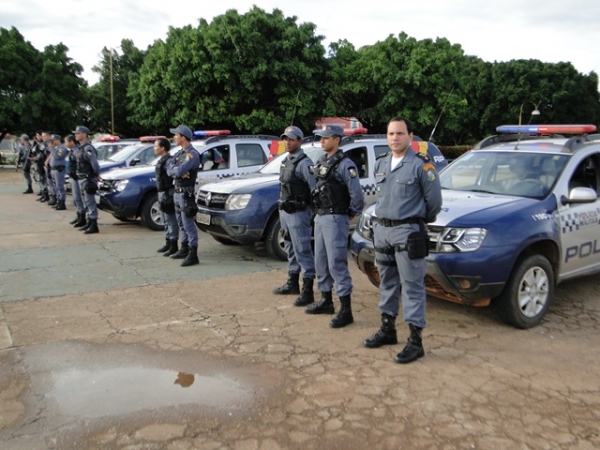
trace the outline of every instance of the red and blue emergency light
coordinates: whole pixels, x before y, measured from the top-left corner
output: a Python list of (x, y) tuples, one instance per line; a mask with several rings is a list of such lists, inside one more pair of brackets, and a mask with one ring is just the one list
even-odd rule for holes
[(193, 132), (193, 135), (198, 137), (215, 136), (227, 135), (231, 134), (230, 130), (198, 130)]
[(116, 142), (120, 140), (121, 139), (117, 136), (103, 136), (98, 139), (101, 142)]
[(582, 134), (594, 132), (596, 131), (596, 125), (581, 125), (577, 124), (575, 125), (504, 125), (496, 127), (496, 132), (501, 133), (520, 133), (536, 135), (537, 134), (541, 135), (556, 134)]
[(143, 136), (139, 138), (140, 142), (145, 142), (143, 143), (149, 142), (153, 142), (161, 138), (167, 138), (164, 136)]

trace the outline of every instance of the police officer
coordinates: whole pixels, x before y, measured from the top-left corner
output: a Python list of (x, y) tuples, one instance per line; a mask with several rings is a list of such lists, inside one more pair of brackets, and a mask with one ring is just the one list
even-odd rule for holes
[(68, 135), (65, 139), (65, 145), (69, 151), (68, 162), (69, 160), (69, 172), (72, 196), (77, 210), (76, 218), (69, 223), (76, 227), (81, 227), (86, 224), (85, 205), (82, 197), (77, 175), (77, 155), (82, 149), (78, 146), (74, 135)]
[(18, 160), (18, 164), (23, 164), (23, 175), (26, 181), (27, 185), (27, 189), (22, 194), (30, 194), (34, 192), (32, 188), (31, 167), (31, 163), (30, 156), (32, 148), (28, 134), (22, 134), (20, 137), (19, 153)]
[(54, 206), (57, 204), (57, 200), (54, 181), (52, 176), (50, 162), (55, 145), (54, 139), (53, 138), (54, 134), (46, 131), (42, 133), (42, 138), (45, 144), (45, 157), (44, 166), (46, 186), (47, 191), (49, 195), (48, 196), (47, 204), (50, 206)]
[[(313, 286), (315, 275), (314, 257), (311, 244), (312, 236), (312, 218), (311, 193), (316, 185), (315, 177), (312, 172), (312, 162), (301, 148), (303, 133), (297, 126), (288, 126), (281, 137), (289, 156), (282, 162), (280, 170), (280, 197), (278, 205), (281, 227), (284, 233), (286, 251), (288, 259), (288, 280), (284, 285), (273, 290), (273, 294), (301, 294), (294, 302), (294, 306), (305, 306), (314, 302)], [(303, 283), (302, 292), (299, 291), (299, 280), (301, 272)]]
[(168, 161), (173, 158), (169, 153), (171, 145), (168, 139), (164, 138), (159, 138), (154, 143), (154, 153), (160, 157), (155, 167), (156, 175), (156, 181), (158, 193), (158, 200), (161, 212), (162, 219), (165, 226), (165, 245), (156, 251), (164, 254), (162, 256), (169, 256), (177, 253), (178, 249), (179, 228), (175, 213), (174, 192), (173, 178), (167, 174), (166, 166)]
[(322, 156), (314, 167), (316, 186), (312, 198), (316, 214), (315, 221), (315, 263), (319, 289), (322, 294), (321, 300), (307, 307), (306, 314), (331, 314), (335, 312), (332, 300), (332, 288), (335, 280), (336, 292), (340, 299), (341, 307), (338, 315), (330, 321), (330, 327), (339, 328), (353, 323), (351, 304), (352, 281), (348, 267), (347, 248), (350, 220), (361, 213), (365, 203), (355, 163), (338, 148), (343, 135), (342, 127), (335, 125), (326, 125), (315, 134), (321, 137), (321, 145), (326, 154)]
[(66, 162), (69, 152), (67, 148), (61, 143), (61, 136), (56, 134), (52, 135), (53, 145), (51, 155), (50, 164), (56, 199), (56, 203), (54, 207), (55, 210), (66, 210), (65, 200), (66, 196), (65, 185), (65, 178)]
[(46, 202), (50, 199), (47, 184), (45, 166), (44, 164), (47, 156), (47, 145), (43, 138), (47, 135), (47, 133), (40, 131), (36, 133), (36, 143), (32, 149), (33, 164), (41, 194), (39, 197), (38, 201), (42, 202)]
[(200, 263), (197, 255), (198, 239), (198, 234), (194, 219), (197, 211), (195, 199), (195, 186), (200, 163), (200, 156), (191, 144), (192, 134), (190, 128), (184, 125), (180, 125), (169, 131), (174, 134), (175, 143), (182, 148), (167, 163), (167, 174), (174, 178), (175, 192), (174, 196), (175, 204), (175, 211), (181, 237), (181, 248), (169, 257), (176, 259), (184, 259), (180, 266), (188, 266)]
[(395, 321), (399, 311), (400, 295), (402, 299), (404, 321), (409, 324), (410, 336), (404, 349), (393, 359), (398, 363), (409, 363), (424, 356), (421, 333), (425, 325), (426, 294), (424, 282), (428, 241), (425, 224), (434, 221), (442, 206), (441, 186), (434, 165), (426, 155), (409, 150), (413, 134), (413, 126), (408, 119), (398, 116), (391, 119), (387, 127), (387, 142), (391, 151), (378, 159), (375, 168), (378, 196), (373, 219), (374, 241), (377, 266), (381, 277), (379, 309), (382, 315), (382, 325), (375, 335), (363, 342), (366, 347), (373, 348), (397, 343)]
[(78, 126), (73, 133), (80, 146), (81, 151), (76, 153), (76, 173), (81, 193), (88, 215), (86, 224), (82, 225), (79, 229), (84, 231), (84, 234), (91, 234), (100, 232), (97, 225), (98, 211), (95, 196), (98, 188), (97, 181), (100, 169), (97, 159), (97, 153), (95, 147), (87, 140), (91, 130), (84, 126)]

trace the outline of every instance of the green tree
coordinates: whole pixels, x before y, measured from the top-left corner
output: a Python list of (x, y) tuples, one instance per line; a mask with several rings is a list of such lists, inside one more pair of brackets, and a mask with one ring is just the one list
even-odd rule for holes
[(201, 18), (198, 27), (171, 28), (165, 42), (157, 41), (150, 49), (138, 76), (132, 82), (129, 93), (135, 118), (148, 127), (166, 127), (180, 122), (205, 128), (230, 128), (235, 132), (240, 131), (253, 133), (268, 132), (278, 133), (291, 121), (305, 128), (312, 128), (315, 117), (321, 116), (319, 103), (322, 96), (326, 63), (321, 36), (315, 36), (315, 25), (311, 23), (296, 24), (297, 17), (286, 17), (276, 8), (271, 14), (256, 7), (241, 16), (234, 9), (216, 17), (210, 24)]
[[(121, 52), (103, 47), (101, 54), (101, 59), (98, 65), (94, 66), (92, 70), (100, 75), (97, 83), (89, 88), (90, 109), (90, 126), (95, 130), (103, 132), (114, 132), (123, 136), (137, 136), (144, 133), (145, 129), (131, 117), (130, 100), (127, 96), (130, 82), (143, 64), (146, 53), (135, 46), (132, 40), (123, 39), (120, 46)], [(111, 105), (111, 78), (112, 80), (112, 96), (113, 100)], [(114, 113), (114, 125), (110, 123)], [(112, 59), (112, 71), (111, 68), (111, 57)]]
[(18, 30), (13, 27), (9, 30), (0, 28), (0, 82), (0, 131), (6, 130), (16, 134), (24, 132), (30, 133), (41, 125), (36, 118), (40, 116), (40, 111), (35, 109), (40, 105), (32, 105), (27, 102), (28, 96), (37, 89), (35, 75), (42, 63), (42, 56), (38, 50), (34, 48), (30, 42), (25, 40)]

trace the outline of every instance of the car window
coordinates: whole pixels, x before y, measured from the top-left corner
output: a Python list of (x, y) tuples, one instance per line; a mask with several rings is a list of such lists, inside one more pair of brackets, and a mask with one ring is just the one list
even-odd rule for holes
[(368, 159), (368, 151), (366, 147), (360, 147), (347, 151), (346, 154), (355, 164), (357, 168), (358, 172), (359, 178), (364, 178), (369, 176)]
[(538, 198), (543, 198), (549, 193), (568, 162), (568, 156), (552, 154), (479, 151), (481, 152), (471, 152), (460, 158), (440, 173), (441, 188), (477, 192), (486, 192), (498, 194)]
[(598, 162), (598, 155), (591, 155), (582, 161), (575, 170), (569, 181), (569, 189), (572, 189), (576, 187), (584, 187), (594, 189), (598, 195), (599, 190), (598, 187), (598, 175), (599, 171)]
[(218, 164), (216, 168), (217, 169), (228, 169), (230, 166), (230, 146), (228, 145), (220, 145), (213, 148), (221, 155), (223, 161)]
[(142, 148), (146, 147), (146, 144), (141, 144), (139, 145), (135, 145), (127, 146), (110, 157), (108, 160), (114, 162), (125, 162), (130, 157)]
[(140, 161), (137, 165), (144, 165), (150, 162), (155, 156), (154, 152), (153, 147), (148, 147), (148, 148), (144, 150), (136, 157), (140, 159)]
[(237, 159), (238, 163), (238, 167), (247, 167), (251, 166), (262, 165), (266, 163), (267, 159), (262, 146), (260, 144), (250, 143), (241, 143), (236, 145)]

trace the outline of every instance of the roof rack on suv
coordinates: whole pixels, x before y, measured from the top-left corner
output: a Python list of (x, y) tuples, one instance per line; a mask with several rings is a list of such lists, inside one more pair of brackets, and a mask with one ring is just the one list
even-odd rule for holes
[(205, 144), (208, 144), (216, 142), (237, 139), (246, 139), (269, 140), (275, 140), (279, 141), (281, 137), (270, 135), (264, 135), (261, 134), (257, 135), (227, 135), (215, 136), (210, 138), (205, 141)]
[(561, 151), (564, 153), (568, 152), (572, 153), (581, 147), (587, 142), (596, 141), (600, 141), (600, 134), (593, 134), (591, 135), (577, 136), (573, 137), (566, 141)]

